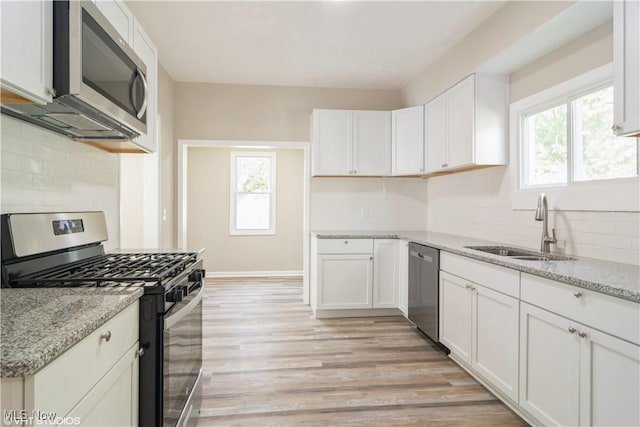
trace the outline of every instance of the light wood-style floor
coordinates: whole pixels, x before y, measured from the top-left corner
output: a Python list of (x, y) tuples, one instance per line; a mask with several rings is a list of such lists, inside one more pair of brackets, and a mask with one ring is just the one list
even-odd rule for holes
[(313, 318), (310, 308), (302, 304), (301, 281), (296, 279), (267, 278), (263, 279), (207, 279), (204, 306), (204, 340), (203, 344), (204, 398), (198, 426), (273, 426), (277, 425), (334, 426), (407, 426), (411, 425), (456, 426), (522, 426), (526, 424), (418, 332), (402, 317), (355, 318), (322, 320)]

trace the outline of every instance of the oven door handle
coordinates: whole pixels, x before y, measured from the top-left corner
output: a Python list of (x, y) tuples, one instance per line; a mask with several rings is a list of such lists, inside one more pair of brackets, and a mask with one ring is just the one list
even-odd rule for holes
[(164, 319), (164, 331), (171, 328), (185, 317), (192, 312), (195, 307), (201, 302), (203, 295), (203, 288), (201, 287), (192, 299), (186, 305), (176, 312), (173, 313)]

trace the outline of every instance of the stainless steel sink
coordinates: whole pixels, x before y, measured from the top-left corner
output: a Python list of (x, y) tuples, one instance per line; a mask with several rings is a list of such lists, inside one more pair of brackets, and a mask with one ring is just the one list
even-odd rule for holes
[(540, 252), (530, 251), (504, 246), (466, 246), (466, 248), (505, 257), (509, 257), (513, 259), (536, 261), (563, 261), (574, 260), (574, 258), (561, 255), (551, 254), (545, 254)]

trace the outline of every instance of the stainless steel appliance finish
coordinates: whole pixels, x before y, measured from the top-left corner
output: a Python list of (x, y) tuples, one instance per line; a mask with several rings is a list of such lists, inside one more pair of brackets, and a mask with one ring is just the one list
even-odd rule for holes
[[(76, 212), (41, 214), (3, 214), (0, 218), (2, 226), (2, 287), (96, 287), (143, 286), (144, 293), (140, 299), (139, 338), (140, 343), (139, 386), (139, 425), (158, 427), (189, 426), (194, 425), (201, 401), (202, 355), (202, 305), (204, 274), (201, 252), (120, 253), (106, 254), (100, 240), (107, 236), (104, 214), (100, 212)], [(29, 241), (40, 242), (36, 233), (42, 233), (42, 242), (29, 246)]]
[(9, 233), (12, 237), (10, 241), (3, 238), (3, 242), (11, 242), (12, 244), (2, 248), (2, 259), (22, 257), (84, 245), (108, 240), (108, 236), (104, 213), (96, 211), (96, 212), (60, 213), (34, 213), (13, 215), (7, 214), (2, 224), (2, 233)]
[(68, 1), (56, 0), (53, 5), (54, 33), (54, 46), (53, 83), (55, 95), (52, 103), (44, 105), (18, 104), (2, 104), (2, 112), (81, 141), (105, 142), (110, 141), (128, 141), (147, 132), (146, 118), (147, 97), (146, 66), (101, 13), (92, 1)]
[(439, 314), (439, 250), (414, 243), (409, 244), (409, 281), (408, 318), (426, 335), (435, 342), (439, 342), (439, 324), (438, 320)]
[(552, 228), (552, 234), (550, 237), (548, 230), (548, 208), (547, 199), (545, 193), (541, 193), (538, 199), (536, 212), (535, 216), (535, 220), (543, 222), (542, 230), (540, 251), (544, 254), (549, 254), (550, 250), (550, 244), (556, 244), (557, 242), (555, 228)]

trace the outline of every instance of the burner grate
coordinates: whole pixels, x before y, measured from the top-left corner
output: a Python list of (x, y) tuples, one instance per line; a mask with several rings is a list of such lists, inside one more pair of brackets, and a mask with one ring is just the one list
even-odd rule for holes
[(81, 261), (60, 266), (14, 279), (12, 283), (18, 286), (37, 283), (42, 286), (55, 282), (64, 286), (105, 286), (111, 283), (134, 281), (159, 282), (167, 278), (173, 277), (182, 271), (189, 265), (196, 261), (197, 253), (157, 253), (151, 254), (138, 253), (134, 254), (110, 254), (94, 257)]

